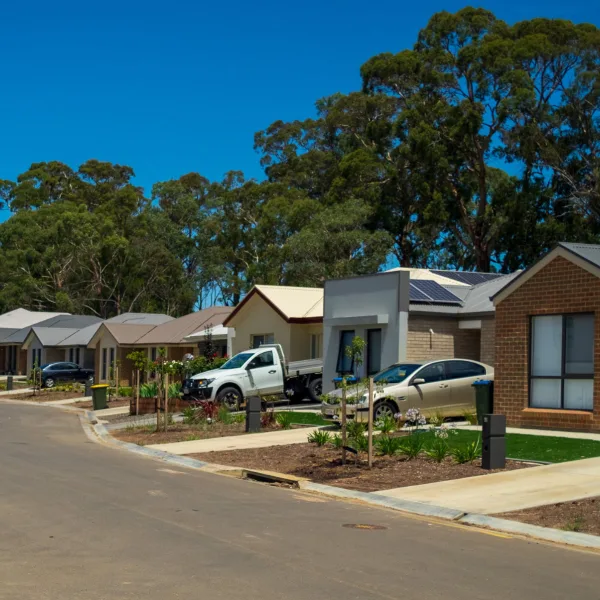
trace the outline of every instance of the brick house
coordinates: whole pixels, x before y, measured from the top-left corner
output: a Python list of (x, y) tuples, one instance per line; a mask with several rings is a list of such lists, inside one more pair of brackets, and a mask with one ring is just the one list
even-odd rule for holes
[(511, 281), (493, 296), (496, 314), (495, 373), (494, 412), (506, 415), (508, 424), (514, 426), (600, 431), (600, 377), (596, 375), (600, 366), (600, 329), (594, 324), (600, 309), (600, 245), (561, 243), (543, 258)]

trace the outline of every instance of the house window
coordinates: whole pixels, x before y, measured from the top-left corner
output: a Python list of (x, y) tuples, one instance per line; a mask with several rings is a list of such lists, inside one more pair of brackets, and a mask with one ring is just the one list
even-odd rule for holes
[(80, 365), (81, 367), (80, 358), (80, 348), (76, 348), (75, 355), (75, 361), (79, 367)]
[(355, 330), (346, 330), (340, 332), (340, 340), (337, 364), (337, 372), (341, 374), (352, 374), (354, 366), (353, 359), (346, 354), (347, 348), (351, 347), (352, 341), (355, 335)]
[(151, 361), (154, 362), (156, 361), (157, 357), (157, 349), (156, 347), (152, 347), (151, 350)]
[(251, 348), (257, 348), (264, 344), (274, 344), (274, 334), (261, 334), (257, 335), (251, 335)]
[(315, 359), (322, 358), (322, 340), (323, 342), (322, 334), (311, 334), (310, 358)]
[(531, 319), (531, 351), (530, 406), (537, 408), (593, 410), (594, 335), (594, 316), (590, 314), (574, 314), (570, 315), (536, 316)]
[(382, 329), (371, 329), (367, 331), (367, 346), (366, 350), (367, 354), (367, 373), (369, 376), (378, 373), (381, 369), (381, 355), (382, 333)]
[(69, 351), (69, 362), (73, 362), (74, 360), (74, 348), (70, 348)]
[(103, 348), (102, 351), (102, 380), (106, 380), (107, 378), (107, 348)]

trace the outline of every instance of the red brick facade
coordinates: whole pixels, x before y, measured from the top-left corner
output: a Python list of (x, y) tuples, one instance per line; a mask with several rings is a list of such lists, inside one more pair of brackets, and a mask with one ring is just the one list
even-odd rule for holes
[[(586, 270), (560, 256), (558, 256), (496, 305), (495, 375), (494, 412), (507, 415), (508, 426), (540, 427), (555, 429), (566, 429), (600, 431), (600, 309), (600, 279)], [(529, 352), (530, 316), (574, 313), (595, 313), (594, 354), (594, 412), (585, 411), (529, 408)]]

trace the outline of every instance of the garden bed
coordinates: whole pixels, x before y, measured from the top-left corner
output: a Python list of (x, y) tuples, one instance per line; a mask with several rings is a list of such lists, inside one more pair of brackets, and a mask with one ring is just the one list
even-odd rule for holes
[[(131, 423), (126, 429), (110, 429), (112, 435), (119, 440), (142, 445), (162, 444), (186, 441), (190, 441), (246, 434), (245, 427), (245, 413), (232, 414), (225, 412), (220, 418), (214, 418), (212, 422), (203, 421), (193, 424), (180, 422), (170, 423), (167, 432), (162, 431), (156, 432), (156, 417), (150, 421), (147, 414), (143, 417), (128, 417), (126, 422)], [(311, 427), (316, 420), (319, 425), (321, 420), (319, 416), (314, 414), (309, 418), (303, 418), (303, 413), (289, 412), (286, 416), (286, 427), (277, 422), (278, 413), (271, 419), (265, 419), (264, 412), (261, 433), (278, 430)]]
[(112, 435), (117, 439), (142, 446), (148, 445), (180, 442), (246, 434), (245, 429), (245, 423), (237, 423), (227, 424), (216, 423), (199, 426), (192, 425), (176, 424), (169, 425), (167, 432), (161, 431), (156, 432), (156, 423), (147, 425), (135, 426), (130, 428), (110, 431)]
[(543, 506), (501, 514), (495, 516), (539, 526), (553, 528), (568, 531), (600, 535), (600, 496), (586, 499)]
[(34, 396), (32, 393), (21, 393), (19, 394), (2, 396), (1, 398), (28, 401), (33, 401), (42, 403), (46, 402), (79, 398), (83, 397), (85, 392), (83, 391), (71, 391), (67, 392), (59, 391), (50, 391), (42, 390), (41, 394), (37, 391)]
[[(273, 471), (310, 479), (315, 482), (360, 491), (369, 492), (489, 474), (496, 472), (483, 470), (479, 459), (472, 464), (457, 464), (449, 457), (440, 463), (424, 458), (407, 459), (399, 456), (374, 456), (373, 469), (368, 469), (365, 454), (361, 454), (359, 458), (349, 453), (347, 465), (341, 465), (341, 450), (326, 446), (320, 447), (307, 443), (275, 447), (214, 452), (188, 455), (200, 460), (225, 465)], [(507, 461), (507, 470), (527, 468), (533, 465), (515, 461)]]

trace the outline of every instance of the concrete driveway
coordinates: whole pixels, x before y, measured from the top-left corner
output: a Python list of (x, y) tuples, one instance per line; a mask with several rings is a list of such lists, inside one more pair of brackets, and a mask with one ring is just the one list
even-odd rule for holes
[(467, 512), (483, 514), (493, 514), (591, 497), (600, 496), (600, 458), (591, 458), (582, 460), (479, 476), (430, 484), (385, 490), (376, 493), (381, 495), (451, 508)]
[[(254, 483), (179, 468), (94, 443), (83, 434), (76, 415), (34, 407), (0, 404), (0, 600), (167, 600), (195, 598), (261, 600), (372, 600), (376, 599), (479, 600), (523, 600), (538, 596), (548, 600), (597, 600), (600, 556), (441, 523)], [(370, 524), (385, 527), (381, 531), (349, 528), (353, 524)]]

